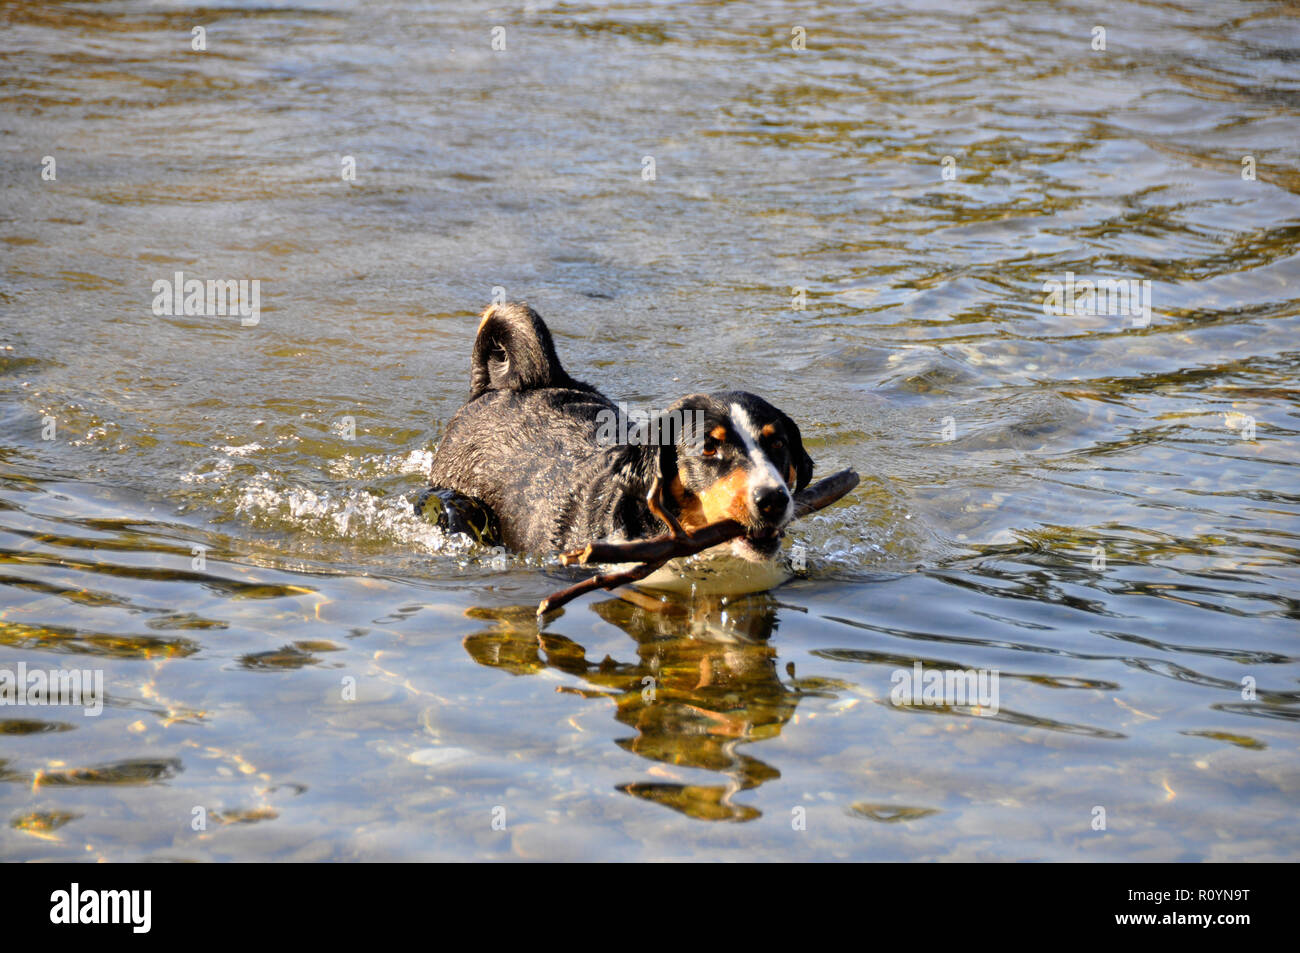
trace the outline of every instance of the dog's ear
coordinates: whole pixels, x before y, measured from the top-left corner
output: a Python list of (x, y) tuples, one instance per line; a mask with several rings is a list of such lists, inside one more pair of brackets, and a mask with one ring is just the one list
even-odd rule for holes
[(699, 446), (704, 439), (704, 413), (708, 400), (707, 394), (692, 394), (679, 399), (657, 417), (654, 429), (658, 444), (658, 476), (666, 488), (677, 475), (679, 456)]
[(678, 457), (676, 445), (666, 442), (658, 446), (656, 455), (657, 465), (657, 475), (661, 485), (666, 490), (677, 476), (677, 461)]
[(782, 423), (788, 436), (787, 442), (792, 462), (796, 472), (796, 485), (794, 489), (796, 493), (805, 488), (811, 480), (814, 468), (814, 462), (805, 450), (802, 440), (800, 429), (790, 417), (778, 411)]

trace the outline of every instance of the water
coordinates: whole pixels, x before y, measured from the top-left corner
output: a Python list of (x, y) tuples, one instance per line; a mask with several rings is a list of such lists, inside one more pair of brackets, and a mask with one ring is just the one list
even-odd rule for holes
[[(3, 277), (0, 281), (0, 666), (102, 670), (108, 700), (98, 718), (69, 707), (0, 708), (0, 855), (8, 859), (167, 860), (516, 858), (1294, 860), (1300, 847), (1297, 432), (1300, 19), (1273, 5), (816, 5), (793, 16), (782, 4), (233, 4), (194, 13), (165, 3), (9, 3), (0, 36)], [(539, 633), (531, 606), (573, 577), (445, 539), (408, 512), (443, 424), (464, 399), (475, 315), (499, 288), (547, 317), (568, 370), (622, 400), (661, 407), (687, 391), (740, 388), (757, 391), (799, 420), (821, 476), (852, 465), (864, 479), (851, 499), (797, 525), (808, 571), (773, 592), (730, 599), (583, 598)], [(178, 271), (203, 279), (260, 279), (261, 320), (152, 314), (153, 283)], [(1000, 674), (999, 710), (891, 705), (891, 678), (924, 667)], [(1152, 319), (1043, 313), (1046, 280), (1151, 280)], [(192, 26), (205, 25), (207, 51), (191, 50)]]

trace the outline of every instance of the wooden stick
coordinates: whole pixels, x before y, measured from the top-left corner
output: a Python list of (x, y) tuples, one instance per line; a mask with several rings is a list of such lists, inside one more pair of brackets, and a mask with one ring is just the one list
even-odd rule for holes
[[(745, 534), (747, 528), (737, 521), (724, 520), (706, 525), (678, 539), (671, 533), (648, 539), (616, 542), (598, 541), (590, 543), (583, 549), (563, 554), (560, 558), (563, 565), (597, 563), (637, 562), (691, 555)], [(843, 470), (807, 487), (795, 496), (794, 520), (836, 502), (858, 485), (860, 479), (854, 470)]]
[(647, 504), (651, 514), (665, 523), (668, 527), (670, 536), (678, 540), (684, 539), (688, 534), (676, 518), (662, 506), (662, 487), (660, 478), (656, 475), (647, 497)]
[[(744, 535), (748, 528), (735, 520), (724, 520), (709, 524), (692, 532), (686, 532), (672, 519), (665, 519), (661, 512), (658, 480), (648, 496), (652, 512), (670, 527), (670, 533), (648, 539), (618, 542), (596, 541), (579, 550), (562, 554), (561, 564), (617, 563), (636, 562), (643, 564), (624, 571), (599, 574), (553, 594), (540, 602), (537, 611), (539, 616), (560, 607), (578, 596), (596, 589), (609, 589), (645, 578), (673, 558), (689, 556)], [(806, 488), (795, 496), (794, 520), (824, 508), (839, 500), (857, 486), (861, 479), (853, 470), (842, 470)]]
[(655, 561), (645, 562), (626, 571), (600, 574), (592, 576), (572, 586), (554, 593), (539, 603), (537, 610), (539, 616), (558, 608), (581, 595), (597, 589), (609, 589), (646, 578), (666, 563), (669, 557)]

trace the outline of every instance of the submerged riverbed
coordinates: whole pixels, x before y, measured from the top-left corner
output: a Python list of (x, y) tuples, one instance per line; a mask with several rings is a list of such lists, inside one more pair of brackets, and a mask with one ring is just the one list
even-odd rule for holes
[[(1105, 9), (1005, 4), (815, 5), (794, 15), (782, 4), (234, 4), (192, 12), (169, 4), (15, 3), (0, 10), (0, 394), (0, 668), (102, 672), (105, 708), (0, 706), (0, 858), (9, 860), (836, 859), (867, 860), (1293, 860), (1300, 856), (1300, 443), (1298, 439), (1300, 20), (1283, 5), (1118, 3)], [(739, 388), (759, 393), (798, 420), (820, 476), (851, 466), (864, 478), (854, 495), (792, 528), (805, 568), (777, 590), (748, 596), (584, 597), (539, 630), (532, 607), (576, 576), (446, 538), (411, 514), (443, 425), (464, 399), (477, 312), (496, 295), (529, 301), (549, 323), (568, 371), (636, 407), (663, 407), (685, 392)], [(259, 317), (154, 313), (155, 281), (258, 279)], [(921, 670), (998, 673), (997, 707), (893, 704), (890, 691)], [(1043, 307), (1050, 281), (1148, 281), (1150, 315)]]

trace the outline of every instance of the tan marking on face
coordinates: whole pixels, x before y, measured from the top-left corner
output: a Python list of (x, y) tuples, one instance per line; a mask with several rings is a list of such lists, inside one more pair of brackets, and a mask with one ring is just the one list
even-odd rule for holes
[(719, 442), (724, 442), (726, 438), (727, 432), (725, 426), (719, 425), (710, 432), (710, 436), (715, 440)]
[(677, 505), (677, 515), (680, 524), (687, 530), (693, 530), (703, 526), (707, 523), (699, 498), (685, 488), (682, 472), (679, 470), (669, 485), (668, 492)]
[(680, 469), (670, 485), (669, 492), (678, 505), (678, 520), (686, 530), (695, 530), (713, 522), (729, 519), (744, 523), (749, 522), (748, 498), (750, 490), (747, 471), (737, 468), (697, 495), (686, 489)]
[(771, 437), (776, 431), (775, 424), (770, 423), (762, 426), (760, 433), (762, 437)]
[(698, 495), (699, 505), (706, 522), (713, 522), (726, 519), (730, 519), (745, 523), (749, 522), (749, 502), (750, 488), (748, 471), (741, 469), (736, 469), (722, 477)]
[(795, 485), (797, 476), (796, 469), (793, 464), (789, 464), (786, 480), (788, 486), (792, 487)]

